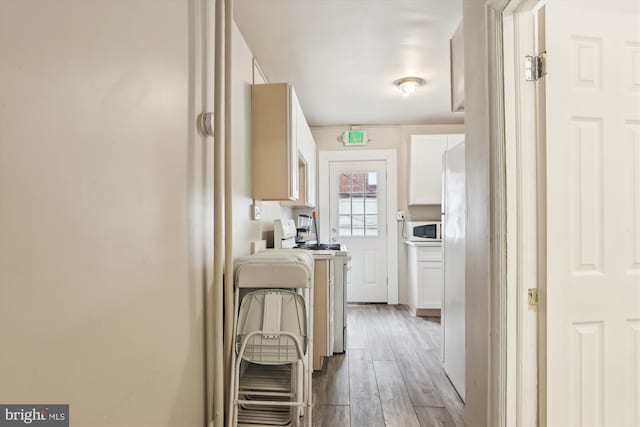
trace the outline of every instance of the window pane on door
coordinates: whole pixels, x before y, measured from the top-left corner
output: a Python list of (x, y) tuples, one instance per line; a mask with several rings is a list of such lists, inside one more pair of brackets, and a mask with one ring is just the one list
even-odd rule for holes
[(339, 233), (340, 236), (377, 236), (378, 230), (377, 172), (356, 172), (354, 173), (341, 173), (339, 176), (339, 195), (338, 199)]
[(339, 214), (342, 215), (347, 215), (351, 214), (351, 198), (350, 194), (345, 194), (343, 193), (339, 195)]
[(367, 172), (367, 192), (376, 192), (377, 178), (377, 173), (373, 172), (369, 172), (368, 174)]
[(340, 174), (339, 177), (339, 192), (344, 193), (350, 193), (351, 191), (351, 177), (347, 174)]
[(365, 213), (364, 206), (364, 198), (360, 195), (353, 195), (352, 198), (352, 214), (363, 214)]
[(353, 173), (355, 174), (351, 174), (352, 193), (363, 193), (365, 190), (365, 185), (366, 175), (363, 173)]
[(365, 199), (365, 209), (364, 213), (367, 214), (376, 214), (378, 213), (377, 206), (377, 198), (373, 198), (369, 196)]
[(352, 215), (352, 235), (355, 236), (361, 236), (365, 235), (365, 219), (364, 215)]
[(349, 215), (340, 215), (339, 218), (339, 235), (342, 236), (350, 236), (352, 235), (351, 230), (351, 216)]
[(378, 235), (377, 224), (378, 219), (377, 215), (366, 215), (365, 218), (365, 225), (366, 235), (369, 236), (376, 236)]

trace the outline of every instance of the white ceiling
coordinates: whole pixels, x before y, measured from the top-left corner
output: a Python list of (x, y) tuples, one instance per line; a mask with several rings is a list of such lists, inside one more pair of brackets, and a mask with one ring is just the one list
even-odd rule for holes
[[(311, 125), (424, 124), (435, 123), (463, 123), (463, 113), (450, 113), (450, 83), (449, 40), (459, 24), (462, 16), (462, 0), (235, 0), (235, 21), (270, 82), (288, 82), (293, 84), (307, 119)], [(404, 99), (392, 81), (405, 76), (423, 77), (428, 83), (410, 97)]]

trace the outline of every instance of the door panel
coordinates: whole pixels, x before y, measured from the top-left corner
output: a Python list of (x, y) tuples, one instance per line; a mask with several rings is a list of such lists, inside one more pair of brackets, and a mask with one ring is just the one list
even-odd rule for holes
[(330, 233), (332, 242), (339, 241), (345, 244), (351, 253), (352, 261), (352, 268), (348, 275), (347, 288), (347, 300), (351, 302), (387, 302), (387, 252), (386, 243), (387, 239), (386, 196), (386, 161), (369, 161), (349, 162), (333, 161), (329, 163), (330, 177)]
[(638, 267), (640, 207), (638, 128), (640, 116), (638, 42), (638, 16), (570, 8), (550, 2), (544, 9), (544, 40), (547, 52), (548, 74), (543, 80), (546, 90), (547, 211), (547, 272), (546, 281), (547, 337), (547, 420), (549, 426), (582, 425), (640, 426), (640, 386), (638, 325), (640, 321), (640, 271)]
[(442, 266), (441, 262), (427, 262), (423, 261), (418, 263), (418, 308), (439, 309), (442, 307)]

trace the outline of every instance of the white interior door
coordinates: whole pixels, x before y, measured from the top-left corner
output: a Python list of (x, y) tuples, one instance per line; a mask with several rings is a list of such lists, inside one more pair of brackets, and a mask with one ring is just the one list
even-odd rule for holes
[(387, 302), (387, 227), (386, 186), (386, 161), (361, 161), (353, 162), (331, 161), (329, 165), (330, 177), (330, 202), (329, 206), (330, 218), (330, 237), (333, 242), (338, 241), (346, 245), (352, 257), (352, 268), (349, 273), (347, 283), (347, 301), (352, 302)]
[(579, 2), (548, 2), (540, 14), (541, 49), (547, 50), (548, 74), (540, 82), (546, 101), (547, 218), (546, 335), (546, 383), (547, 425), (554, 426), (640, 426), (640, 52), (639, 15), (610, 12), (617, 2), (602, 2), (602, 11), (582, 9)]

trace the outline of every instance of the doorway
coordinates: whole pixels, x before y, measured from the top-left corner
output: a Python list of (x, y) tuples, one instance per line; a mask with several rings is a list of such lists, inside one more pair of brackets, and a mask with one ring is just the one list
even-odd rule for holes
[(347, 278), (347, 301), (362, 303), (387, 303), (387, 293), (388, 271), (386, 260), (388, 253), (387, 248), (386, 187), (386, 162), (378, 160), (351, 162), (331, 161), (329, 166), (330, 176), (330, 200), (328, 213), (330, 217), (330, 238), (332, 242), (340, 242), (346, 245), (349, 250), (352, 265)]
[(352, 257), (352, 265), (347, 284), (347, 297), (349, 302), (369, 302), (398, 304), (397, 257), (398, 234), (395, 219), (395, 213), (397, 206), (397, 185), (396, 150), (345, 150), (343, 151), (319, 151), (319, 240), (345, 243)]

